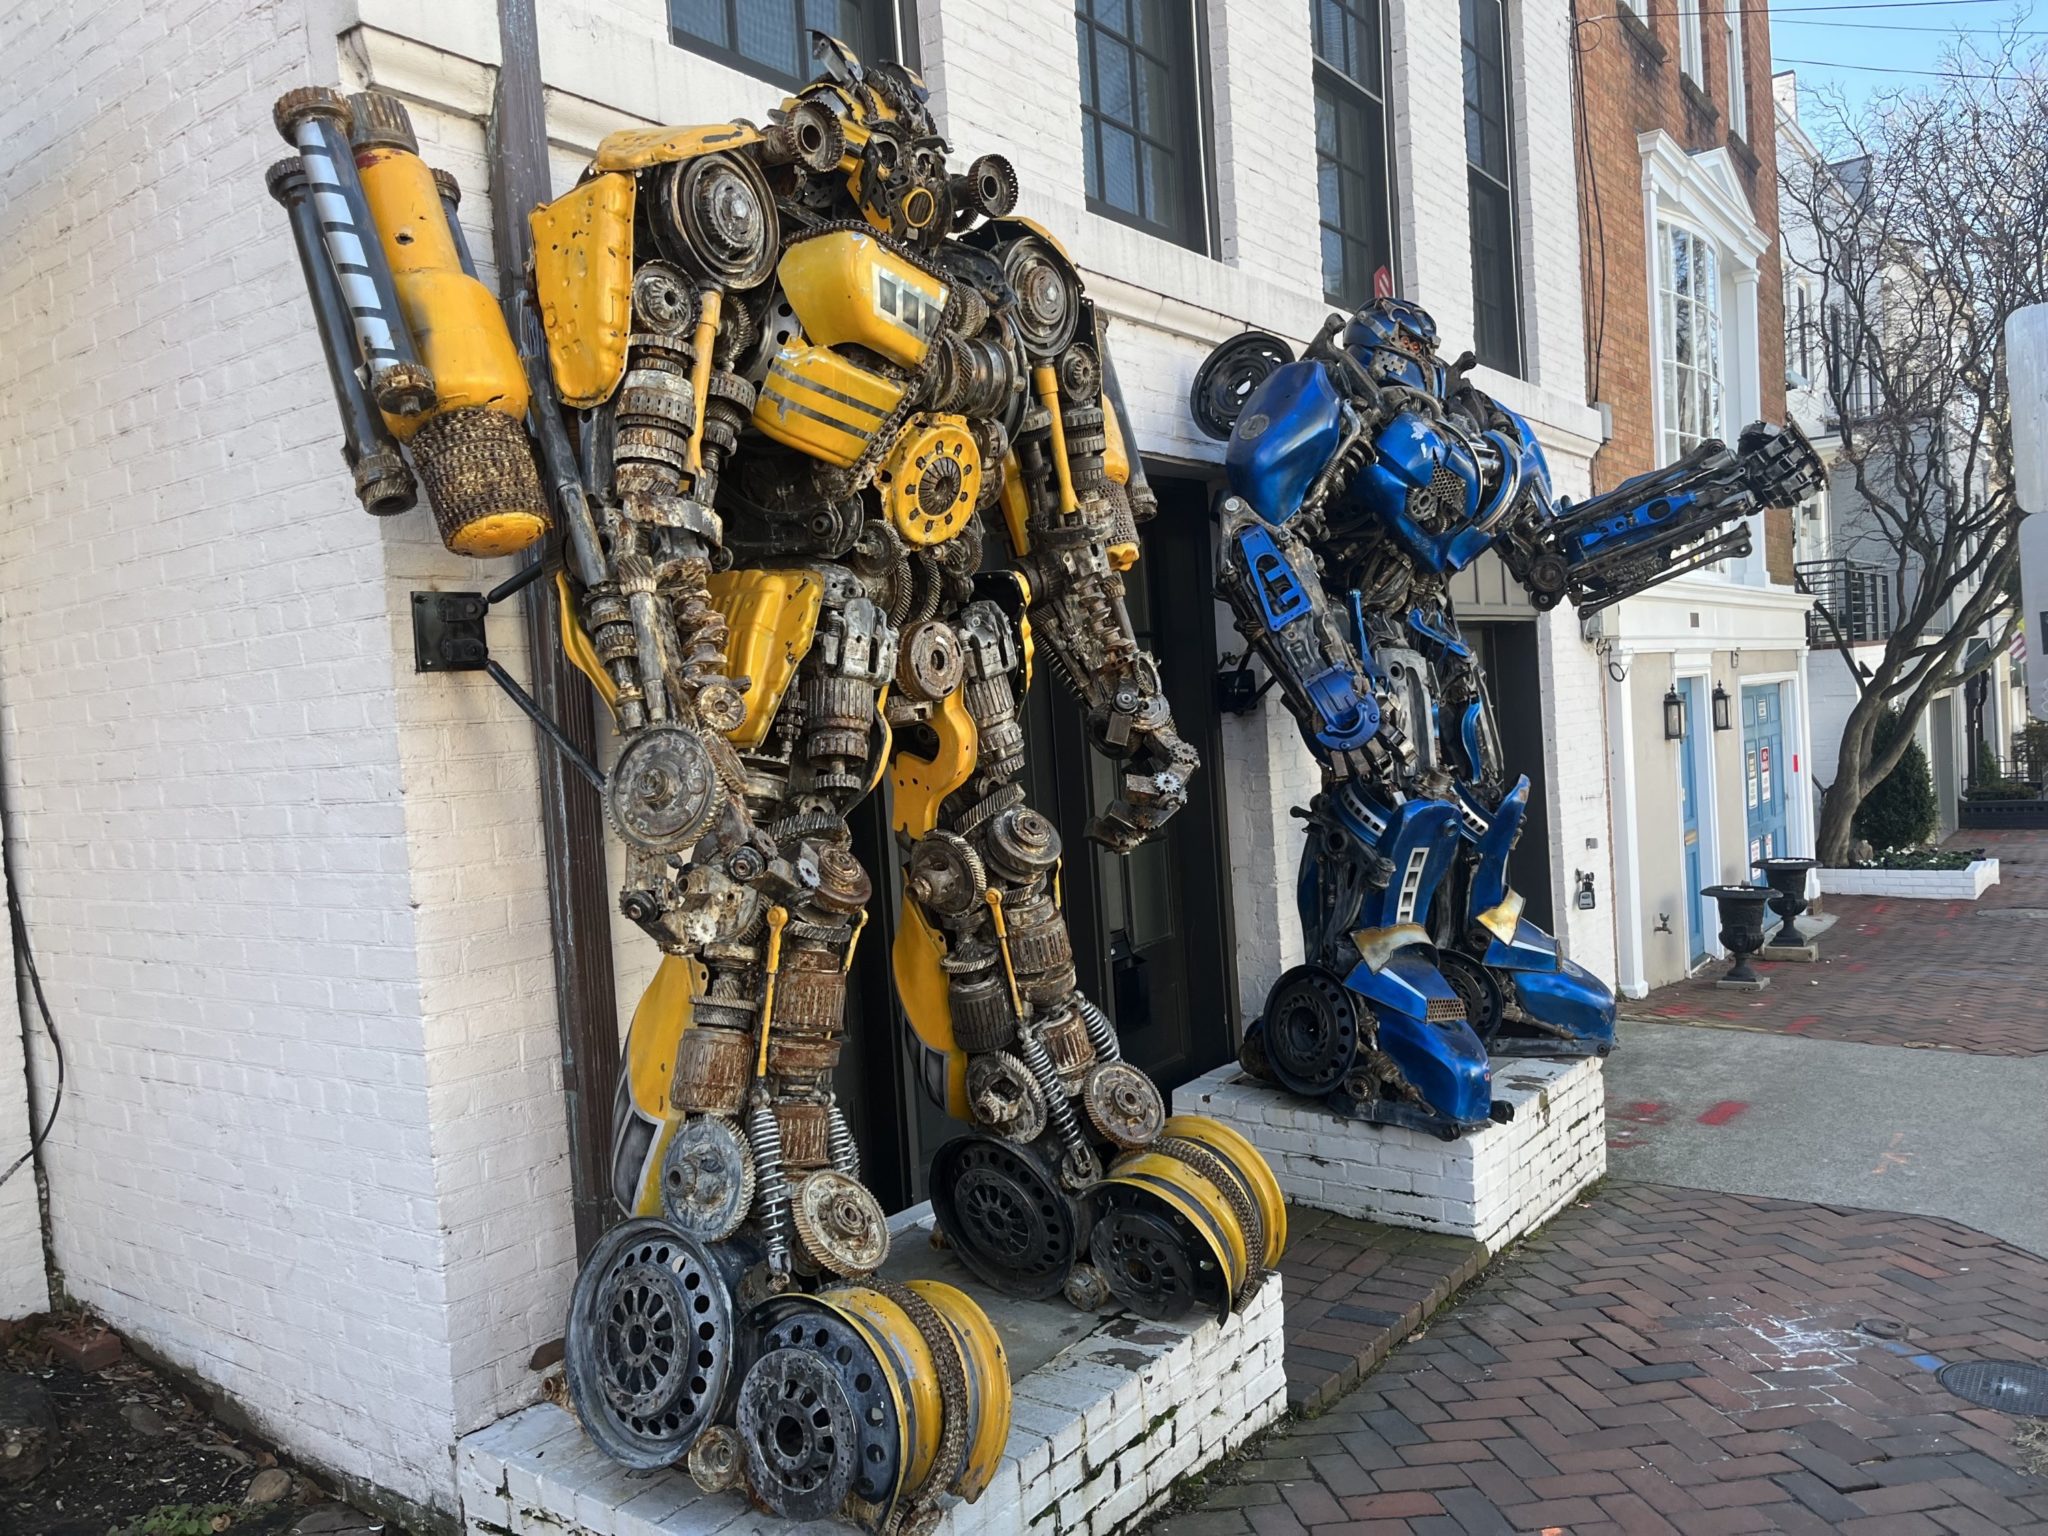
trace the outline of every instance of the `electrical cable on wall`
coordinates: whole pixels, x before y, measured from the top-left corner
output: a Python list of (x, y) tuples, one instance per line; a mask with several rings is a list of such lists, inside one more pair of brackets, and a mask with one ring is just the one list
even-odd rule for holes
[[(56, 1059), (55, 1091), (43, 1126), (32, 1134), (28, 1149), (0, 1174), (0, 1187), (34, 1159), (55, 1125), (64, 1094), (66, 1067), (61, 1039), (50, 1010), (35, 962), (19, 897), (6, 830), (7, 820), (4, 787), (0, 787), (0, 880), (4, 880), (6, 903), (17, 963), (17, 995), (21, 976), (24, 971)], [(28, 1024), (25, 1016), (22, 1029), (25, 1064), (28, 1051)], [(30, 1093), (31, 1116), (34, 1096)]]

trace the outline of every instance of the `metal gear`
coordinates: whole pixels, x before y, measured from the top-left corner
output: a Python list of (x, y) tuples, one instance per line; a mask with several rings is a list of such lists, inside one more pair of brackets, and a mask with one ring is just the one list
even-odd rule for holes
[(846, 1278), (868, 1276), (880, 1267), (888, 1252), (887, 1218), (875, 1196), (858, 1181), (832, 1168), (821, 1168), (804, 1175), (791, 1190), (791, 1217), (802, 1252), (820, 1269)]
[(988, 882), (981, 858), (961, 836), (937, 830), (920, 839), (912, 849), (907, 870), (907, 886), (912, 896), (926, 909), (939, 917), (961, 917), (974, 910), (980, 903)]
[(630, 1467), (649, 1469), (673, 1464), (723, 1408), (737, 1344), (727, 1284), (709, 1253), (695, 1240), (660, 1221), (636, 1219), (608, 1232), (585, 1261), (574, 1288), (565, 1337), (565, 1374), (572, 1406), (587, 1435), (605, 1454)]
[(604, 799), (608, 820), (621, 839), (634, 851), (657, 856), (684, 852), (696, 844), (715, 819), (719, 808), (718, 779), (709, 751), (695, 734), (679, 726), (649, 726), (626, 743), (605, 783)]
[(858, 1468), (857, 1411), (842, 1381), (826, 1360), (804, 1348), (780, 1347), (763, 1354), (748, 1373), (739, 1398), (737, 1427), (753, 1492), (776, 1513), (791, 1520), (822, 1520), (835, 1516), (853, 1489)]
[(744, 1221), (752, 1205), (757, 1181), (750, 1153), (738, 1129), (728, 1120), (707, 1116), (693, 1119), (676, 1131), (664, 1152), (661, 1189), (664, 1214), (677, 1228), (703, 1242), (716, 1242), (730, 1236)]
[(1050, 1298), (1060, 1290), (1086, 1242), (1085, 1212), (1061, 1190), (1058, 1181), (1037, 1151), (972, 1131), (945, 1144), (933, 1160), (930, 1184), (937, 1223), (964, 1264), (981, 1279), (1003, 1293), (1032, 1299)]
[(1016, 296), (1014, 312), (1025, 348), (1036, 360), (1047, 361), (1059, 355), (1073, 339), (1080, 318), (1080, 295), (1075, 275), (1050, 244), (1034, 235), (1014, 241), (1002, 254), (1004, 272)]
[(1047, 1121), (1047, 1107), (1042, 1089), (1022, 1061), (1005, 1051), (995, 1051), (973, 1057), (967, 1067), (966, 1087), (969, 1103), (976, 1120), (993, 1132), (1015, 1142), (1030, 1143), (1043, 1134)]
[(1143, 1071), (1121, 1060), (1100, 1063), (1090, 1070), (1082, 1091), (1082, 1100), (1091, 1124), (1098, 1132), (1121, 1149), (1134, 1149), (1148, 1145), (1159, 1136), (1166, 1117), (1166, 1107), (1157, 1087)]
[(689, 327), (695, 315), (695, 298), (687, 278), (677, 267), (659, 260), (649, 260), (642, 263), (633, 275), (631, 294), (633, 316), (638, 328), (657, 335), (678, 336)]
[(1316, 1098), (1336, 1088), (1355, 1064), (1361, 1035), (1357, 1000), (1335, 973), (1321, 966), (1303, 965), (1286, 972), (1270, 991), (1262, 1019), (1265, 1054), (1274, 1076), (1287, 1089), (1305, 1097)]

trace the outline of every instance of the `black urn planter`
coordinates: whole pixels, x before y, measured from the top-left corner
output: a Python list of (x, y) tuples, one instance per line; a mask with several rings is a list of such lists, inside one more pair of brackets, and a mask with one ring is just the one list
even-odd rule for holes
[(1796, 919), (1809, 908), (1805, 894), (1809, 873), (1819, 862), (1811, 858), (1767, 857), (1754, 860), (1751, 867), (1760, 873), (1774, 893), (1769, 905), (1783, 921), (1775, 940), (1776, 945), (1801, 946), (1811, 943), (1812, 939), (1797, 928)]
[(1775, 894), (1770, 887), (1746, 885), (1719, 885), (1703, 888), (1701, 894), (1717, 902), (1720, 912), (1720, 942), (1735, 958), (1723, 981), (1760, 986), (1765, 982), (1749, 965), (1750, 956), (1763, 946), (1764, 912)]

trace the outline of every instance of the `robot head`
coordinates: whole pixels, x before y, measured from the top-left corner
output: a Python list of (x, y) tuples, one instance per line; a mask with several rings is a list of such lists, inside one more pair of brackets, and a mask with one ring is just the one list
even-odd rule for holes
[(1343, 332), (1343, 346), (1369, 368), (1375, 378), (1440, 393), (1443, 370), (1436, 357), (1437, 327), (1431, 315), (1408, 299), (1379, 298), (1356, 312)]
[(823, 73), (799, 95), (798, 102), (823, 102), (838, 120), (843, 137), (847, 192), (863, 218), (876, 228), (907, 241), (929, 244), (946, 235), (951, 225), (945, 139), (939, 135), (928, 105), (929, 93), (920, 76), (903, 65), (887, 62), (865, 66), (846, 44), (821, 32), (812, 32), (812, 52)]

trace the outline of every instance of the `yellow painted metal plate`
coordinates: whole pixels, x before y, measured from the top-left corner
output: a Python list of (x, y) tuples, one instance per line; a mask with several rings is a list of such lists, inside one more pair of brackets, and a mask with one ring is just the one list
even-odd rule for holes
[(628, 174), (600, 175), (531, 214), (535, 279), (554, 382), (565, 403), (586, 409), (608, 399), (623, 376), (630, 326), (635, 180)]
[(969, 1442), (965, 1465), (952, 1491), (970, 1502), (981, 1496), (999, 1466), (1011, 1424), (1013, 1400), (1009, 1366), (1000, 1335), (984, 1312), (964, 1291), (940, 1281), (912, 1280), (907, 1288), (924, 1297), (946, 1322), (965, 1358), (970, 1407)]
[(811, 340), (827, 347), (847, 343), (865, 346), (905, 367), (915, 366), (923, 360), (942, 319), (949, 292), (947, 285), (882, 246), (874, 237), (856, 230), (840, 230), (790, 245), (778, 264), (778, 274), (791, 308)]
[(708, 153), (737, 149), (761, 141), (761, 131), (741, 122), (710, 125), (629, 129), (608, 134), (599, 144), (592, 168), (600, 172), (631, 171), (693, 158)]
[(755, 426), (767, 435), (810, 456), (842, 468), (854, 464), (903, 397), (903, 386), (865, 369), (822, 346), (794, 343), (781, 347), (764, 380), (752, 419)]
[(966, 1054), (957, 1047), (951, 1016), (947, 977), (940, 964), (947, 952), (943, 937), (933, 928), (914, 899), (904, 895), (891, 960), (898, 998), (915, 1035), (924, 1045), (945, 1057), (947, 1064), (947, 1112), (958, 1120), (971, 1117), (965, 1086)]
[(572, 597), (566, 571), (557, 570), (555, 577), (559, 608), (559, 622), (564, 652), (573, 665), (588, 679), (616, 718), (617, 685), (603, 666), (583, 626)]
[(752, 679), (744, 698), (746, 713), (740, 726), (728, 734), (735, 747), (754, 747), (764, 739), (801, 662), (813, 643), (823, 597), (823, 583), (813, 571), (797, 570), (732, 570), (711, 576), (708, 585), (712, 603), (726, 620), (729, 632), (726, 657), (727, 675)]
[(1127, 484), (1130, 478), (1131, 468), (1130, 454), (1119, 417), (1108, 393), (1104, 391), (1100, 402), (1104, 415), (1106, 446), (1104, 457), (1105, 475), (1111, 481), (1120, 484)]

